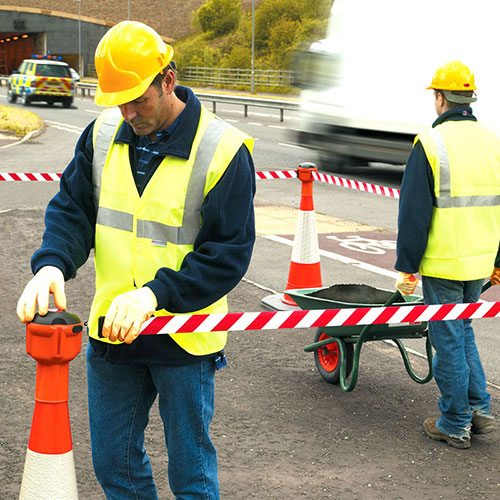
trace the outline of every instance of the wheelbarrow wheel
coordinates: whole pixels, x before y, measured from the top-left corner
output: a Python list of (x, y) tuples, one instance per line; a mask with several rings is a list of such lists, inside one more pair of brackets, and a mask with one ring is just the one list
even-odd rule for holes
[[(338, 385), (340, 380), (340, 369), (342, 361), (341, 356), (341, 352), (337, 343), (331, 343), (319, 348), (314, 351), (315, 363), (320, 374), (326, 382)], [(354, 349), (352, 343), (344, 343), (345, 347), (346, 357), (344, 361), (346, 364), (346, 378), (348, 378), (351, 373), (353, 364), (353, 357)], [(320, 329), (318, 329), (315, 336), (315, 342), (317, 342), (331, 338), (331, 336), (326, 334)]]

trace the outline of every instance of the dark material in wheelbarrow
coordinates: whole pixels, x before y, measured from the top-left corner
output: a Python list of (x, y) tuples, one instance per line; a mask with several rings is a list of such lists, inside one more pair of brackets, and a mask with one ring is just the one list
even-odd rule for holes
[(394, 292), (377, 288), (363, 284), (338, 284), (325, 288), (321, 288), (314, 292), (306, 294), (309, 296), (324, 299), (331, 301), (345, 303), (370, 305), (375, 304), (380, 305), (385, 303), (393, 296)]
[[(327, 382), (340, 385), (344, 391), (349, 392), (353, 390), (357, 381), (360, 352), (364, 341), (383, 340), (393, 340), (399, 349), (409, 376), (418, 383), (425, 383), (432, 379), (432, 351), (429, 339), (425, 340), (428, 359), (428, 374), (423, 378), (418, 377), (413, 371), (405, 348), (400, 338), (410, 339), (427, 337), (427, 323), (411, 324), (391, 325), (383, 324), (379, 325), (323, 327), (318, 329), (315, 336), (315, 343), (304, 348), (306, 352), (314, 352), (316, 365), (320, 374)], [(410, 306), (422, 299), (414, 295), (402, 297), (400, 293), (376, 288), (367, 285), (349, 284), (340, 284), (325, 288), (294, 290), (286, 291), (302, 309), (327, 309), (388, 306), (393, 304), (400, 306)], [(351, 382), (346, 382), (352, 370)]]

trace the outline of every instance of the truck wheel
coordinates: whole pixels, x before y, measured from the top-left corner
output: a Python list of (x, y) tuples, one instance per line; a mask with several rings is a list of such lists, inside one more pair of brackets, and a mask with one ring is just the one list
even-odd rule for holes
[[(346, 360), (341, 360), (341, 352), (336, 342), (324, 346), (314, 351), (315, 362), (318, 371), (325, 381), (332, 384), (338, 385), (340, 380), (340, 369), (342, 361), (346, 363), (346, 377), (349, 377), (352, 370), (354, 349), (352, 343), (344, 343), (346, 352)], [(317, 342), (331, 338), (331, 336), (326, 334), (320, 329), (318, 329), (315, 336), (315, 342)]]
[(336, 173), (344, 173), (350, 171), (352, 166), (352, 162), (350, 157), (341, 156), (332, 154), (325, 151), (319, 152), (319, 157), (318, 161), (320, 169), (324, 171)]
[(17, 99), (17, 95), (13, 92), (11, 87), (9, 85), (7, 93), (7, 99), (9, 103), (16, 103)]

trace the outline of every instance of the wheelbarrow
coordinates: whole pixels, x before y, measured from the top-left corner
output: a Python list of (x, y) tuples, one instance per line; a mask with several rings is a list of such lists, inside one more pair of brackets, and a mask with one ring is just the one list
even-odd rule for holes
[[(305, 352), (313, 352), (317, 369), (326, 382), (340, 385), (345, 392), (353, 391), (357, 381), (360, 355), (363, 342), (382, 340), (392, 340), (397, 346), (401, 354), (407, 373), (416, 383), (423, 384), (432, 380), (432, 348), (427, 332), (427, 322), (398, 324), (377, 324), (373, 325), (322, 327), (317, 329), (313, 344), (304, 347)], [(423, 302), (423, 298), (416, 295), (402, 296), (399, 291), (394, 292), (365, 285), (349, 284), (339, 284), (328, 287), (293, 290), (287, 290), (287, 294), (303, 309), (325, 309), (394, 306), (408, 306)], [(420, 377), (414, 372), (405, 347), (401, 339), (420, 339), (425, 337), (428, 368), (427, 376)], [(351, 374), (351, 380), (346, 381)]]
[[(399, 349), (408, 375), (417, 383), (424, 384), (432, 380), (432, 348), (427, 329), (427, 321), (394, 325), (389, 324), (354, 326), (320, 327), (316, 332), (314, 343), (304, 347), (305, 352), (314, 352), (315, 362), (320, 375), (329, 383), (341, 385), (342, 390), (349, 393), (353, 390), (357, 382), (360, 354), (363, 343), (368, 341), (385, 340), (392, 340)], [(339, 284), (328, 287), (293, 290), (287, 290), (287, 294), (303, 309), (327, 309), (388, 306), (393, 305), (404, 307), (423, 303), (423, 298), (416, 295), (402, 296), (399, 291), (394, 292), (365, 285), (347, 284)], [(402, 339), (419, 339), (425, 338), (428, 369), (427, 375), (421, 378), (414, 372)], [(489, 280), (482, 287), (482, 293), (492, 286)], [(352, 375), (348, 384), (347, 378)]]

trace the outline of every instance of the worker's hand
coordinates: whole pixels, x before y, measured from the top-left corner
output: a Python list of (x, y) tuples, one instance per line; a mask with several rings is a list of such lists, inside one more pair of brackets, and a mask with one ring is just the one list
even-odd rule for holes
[(413, 294), (418, 283), (418, 280), (410, 273), (403, 272), (399, 272), (399, 274), (396, 283), (396, 289), (399, 290), (402, 295), (409, 295)]
[(17, 308), (17, 314), (21, 321), (25, 323), (32, 321), (35, 315), (37, 303), (39, 315), (43, 316), (47, 314), (49, 305), (49, 293), (53, 294), (55, 306), (59, 309), (66, 310), (66, 298), (64, 288), (65, 283), (63, 273), (59, 268), (52, 266), (43, 266), (35, 275), (26, 286), (18, 301)]
[(149, 287), (144, 287), (139, 289), (124, 293), (116, 297), (111, 304), (105, 318), (102, 330), (102, 335), (112, 341), (119, 340), (129, 344), (136, 339), (138, 335), (143, 322), (151, 317), (158, 305), (156, 297)]
[(500, 283), (500, 268), (498, 267), (494, 267), (492, 273), (490, 277), (490, 281), (492, 285), (499, 285)]

